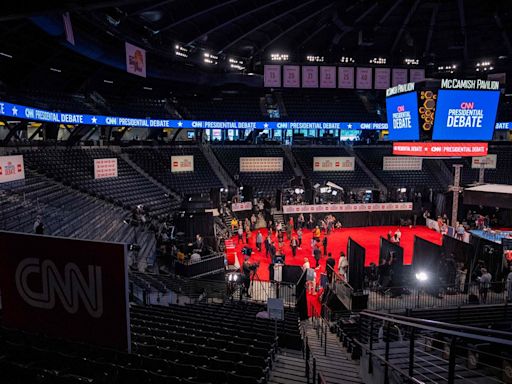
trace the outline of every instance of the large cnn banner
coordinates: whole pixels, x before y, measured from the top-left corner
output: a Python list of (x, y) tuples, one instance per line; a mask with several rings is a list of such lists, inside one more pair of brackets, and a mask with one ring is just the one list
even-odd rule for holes
[(171, 156), (171, 173), (188, 172), (193, 172), (194, 170), (194, 156), (192, 155), (182, 155), (178, 156)]
[(372, 89), (372, 68), (358, 67), (356, 73), (356, 88), (359, 89)]
[(472, 160), (472, 168), (476, 168), (478, 169), (482, 168), (487, 169), (496, 169), (497, 161), (497, 155), (495, 154), (488, 154), (487, 156), (479, 157), (473, 157)]
[(25, 171), (23, 157), (22, 155), (13, 155), (11, 156), (0, 156), (0, 183), (10, 182), (13, 181), (25, 179)]
[(317, 172), (328, 171), (354, 171), (355, 165), (355, 157), (313, 157), (313, 171)]
[(283, 87), (292, 88), (299, 88), (300, 86), (300, 68), (299, 66), (291, 65), (286, 65), (284, 66), (283, 67)]
[(351, 89), (355, 88), (354, 87), (354, 78), (355, 80), (354, 71), (354, 67), (338, 67), (338, 88)]
[(373, 203), (371, 204), (335, 204), (313, 205), (287, 205), (283, 206), (283, 213), (287, 214), (304, 213), (317, 213), (340, 212), (369, 212), (402, 211), (410, 211), (413, 207), (413, 203)]
[(392, 71), (392, 86), (395, 86), (399, 84), (404, 84), (408, 82), (408, 71), (407, 69), (399, 68), (394, 68)]
[(422, 170), (422, 158), (418, 157), (397, 156), (383, 156), (383, 170), (386, 171), (420, 171)]
[(486, 156), (488, 151), (488, 143), (456, 143), (444, 142), (426, 143), (404, 142), (393, 143), (393, 155), (410, 156), (433, 157), (461, 157), (482, 156)]
[(118, 177), (118, 165), (117, 158), (106, 158), (102, 159), (94, 159), (94, 178), (97, 179), (116, 177)]
[(391, 77), (391, 69), (389, 68), (375, 68), (375, 89), (383, 90), (388, 88), (390, 87)]
[(127, 261), (125, 244), (100, 242), (0, 231), (0, 287), (2, 295), (2, 321), (4, 326), (36, 333), (41, 333), (54, 337), (79, 341), (122, 350), (130, 352), (130, 338)]
[(302, 87), (305, 88), (318, 88), (318, 66), (303, 66), (302, 69)]
[(240, 172), (283, 172), (283, 157), (240, 157)]
[(281, 87), (281, 66), (279, 65), (265, 65), (264, 68), (264, 87)]
[(127, 72), (133, 74), (144, 77), (146, 77), (146, 51), (143, 49), (126, 42), (125, 44), (126, 56), (126, 64)]
[(320, 88), (336, 88), (336, 67), (332, 66), (321, 66), (320, 69)]

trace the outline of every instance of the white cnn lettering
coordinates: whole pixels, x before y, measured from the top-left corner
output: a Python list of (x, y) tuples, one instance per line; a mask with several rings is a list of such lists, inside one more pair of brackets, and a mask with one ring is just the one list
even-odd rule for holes
[[(85, 308), (90, 315), (95, 318), (101, 317), (103, 313), (103, 303), (101, 266), (88, 265), (88, 282), (81, 272), (77, 265), (73, 263), (67, 263), (64, 268), (64, 275), (61, 274), (54, 263), (50, 260), (45, 260), (40, 263), (40, 260), (36, 258), (26, 258), (20, 262), (16, 270), (15, 280), (18, 292), (24, 301), (28, 304), (34, 307), (44, 309), (54, 309), (57, 296), (62, 305), (67, 312), (73, 314), (77, 312), (79, 308), (79, 298), (83, 303)], [(37, 285), (41, 287), (41, 292), (36, 292), (30, 288), (28, 282), (31, 275), (40, 275), (36, 277), (42, 283)]]

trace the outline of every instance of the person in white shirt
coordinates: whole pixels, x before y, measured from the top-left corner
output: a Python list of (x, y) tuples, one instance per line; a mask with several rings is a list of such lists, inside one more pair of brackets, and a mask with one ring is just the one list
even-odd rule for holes
[(401, 232), (399, 228), (398, 228), (395, 233), (395, 237), (397, 242), (399, 243), (401, 239)]
[(195, 252), (191, 255), (190, 260), (191, 265), (193, 263), (195, 263), (201, 261), (201, 255), (196, 252)]

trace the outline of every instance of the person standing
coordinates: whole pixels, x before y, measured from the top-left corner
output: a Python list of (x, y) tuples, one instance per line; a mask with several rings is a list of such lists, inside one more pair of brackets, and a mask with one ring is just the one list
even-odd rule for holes
[(298, 242), (296, 237), (294, 236), (293, 236), (290, 243), (292, 251), (292, 256), (295, 258), (298, 246)]
[(313, 237), (315, 241), (320, 241), (320, 235), (321, 231), (319, 227), (320, 226), (316, 226), (314, 230), (313, 231)]
[(257, 219), (255, 214), (252, 214), (251, 217), (250, 222), (251, 222), (250, 226), (251, 224), (251, 230), (254, 230), (256, 225)]
[(482, 274), (479, 279), (480, 287), (479, 291), (480, 295), (480, 298), (481, 302), (485, 304), (487, 300), (488, 291), (489, 291), (491, 284), (492, 277), (490, 273), (485, 269), (487, 268), (482, 268), (481, 271)]
[(269, 250), (271, 259), (271, 263), (275, 263), (274, 262), (276, 256), (277, 250), (275, 245), (271, 242), (269, 246)]
[(323, 248), (323, 255), (326, 256), (327, 256), (328, 237), (329, 236), (325, 235), (322, 242)]
[(331, 253), (329, 253), (326, 262), (326, 271), (329, 283), (330, 284), (332, 284), (333, 274), (336, 262)]
[(269, 257), (268, 256), (270, 253), (271, 240), (270, 236), (267, 236), (264, 243), (265, 249), (265, 257)]
[(238, 232), (237, 230), (238, 236), (238, 245), (241, 241), (243, 245), (243, 237), (244, 231), (241, 225), (238, 228)]
[(287, 240), (291, 241), (290, 240), (292, 239), (292, 235), (293, 223), (289, 224), (286, 228), (286, 230)]
[(250, 228), (247, 228), (245, 233), (246, 235), (246, 244), (250, 245), (249, 244), (251, 236), (251, 232)]
[(301, 227), (299, 227), (297, 231), (298, 248), (301, 249), (303, 234)]
[(256, 237), (256, 246), (259, 252), (261, 252), (262, 248), (261, 250), (263, 239), (263, 234), (262, 236), (261, 231), (258, 231), (258, 233)]
[(298, 229), (302, 229), (304, 226), (305, 218), (304, 220), (304, 215), (301, 213), (298, 218), (297, 221), (297, 225)]
[(464, 241), (465, 230), (464, 226), (460, 223), (459, 223), (456, 230), (457, 238), (458, 240), (463, 241)]
[(44, 225), (42, 219), (43, 218), (39, 215), (38, 215), (35, 222), (34, 221), (33, 227), (34, 233), (39, 234), (44, 234)]
[(321, 256), (321, 251), (318, 245), (315, 245), (314, 251), (313, 252), (314, 258), (316, 262), (316, 264), (315, 268), (319, 266), (319, 264)]
[(510, 271), (507, 277), (506, 284), (507, 282), (507, 298), (508, 302), (512, 302), (512, 264), (509, 269)]

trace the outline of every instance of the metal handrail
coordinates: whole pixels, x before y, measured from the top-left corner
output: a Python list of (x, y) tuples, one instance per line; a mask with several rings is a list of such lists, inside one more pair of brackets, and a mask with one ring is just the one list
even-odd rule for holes
[(441, 325), (451, 328), (465, 329), (473, 331), (475, 329), (480, 332), (485, 331), (480, 328), (459, 326), (451, 324), (420, 319), (412, 319), (408, 317), (390, 314), (385, 314), (377, 312), (373, 312), (364, 310), (360, 315), (384, 321), (388, 321), (405, 326), (433, 332), (438, 332), (455, 337), (461, 337), (467, 339), (473, 339), (486, 342), (499, 344), (512, 347), (512, 340), (504, 340), (496, 337), (470, 334), (465, 332), (451, 330), (442, 328)]

